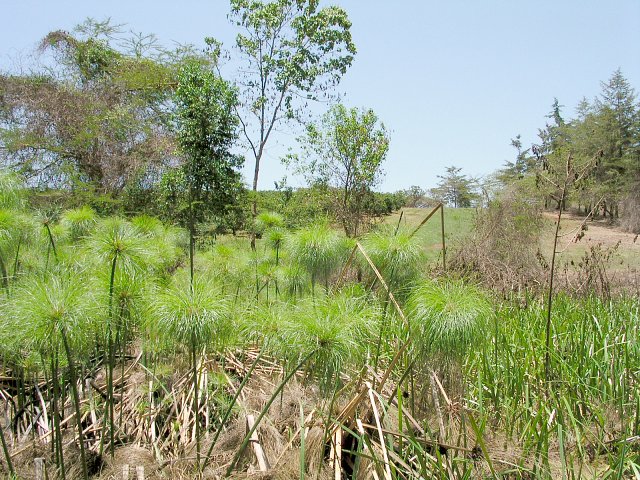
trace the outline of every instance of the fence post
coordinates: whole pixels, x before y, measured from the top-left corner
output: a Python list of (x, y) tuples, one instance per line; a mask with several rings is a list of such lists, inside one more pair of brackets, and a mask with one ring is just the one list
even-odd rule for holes
[(35, 479), (38, 480), (45, 480), (44, 459), (42, 458), (35, 458), (34, 460), (35, 472)]

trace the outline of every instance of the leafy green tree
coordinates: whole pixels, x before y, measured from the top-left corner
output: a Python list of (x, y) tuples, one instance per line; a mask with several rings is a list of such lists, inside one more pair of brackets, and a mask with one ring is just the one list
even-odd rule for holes
[[(231, 18), (242, 31), (236, 37), (236, 45), (243, 63), (238, 83), (241, 91), (242, 107), (239, 112), (243, 135), (248, 143), (255, 162), (252, 186), (253, 192), (257, 191), (260, 168), (267, 144), (276, 126), (285, 120), (300, 118), (309, 100), (316, 100), (327, 93), (332, 86), (336, 85), (351, 64), (356, 51), (350, 32), (351, 23), (345, 11), (341, 8), (333, 6), (321, 8), (316, 0), (278, 0), (266, 2), (251, 0), (231, 0)], [(257, 205), (255, 197), (252, 207), (253, 216), (257, 216)]]
[(446, 167), (446, 175), (437, 175), (440, 180), (436, 188), (431, 189), (431, 195), (435, 198), (455, 208), (470, 207), (479, 197), (476, 191), (476, 181), (460, 173), (462, 169), (454, 166)]
[(511, 140), (511, 145), (516, 149), (517, 153), (515, 161), (513, 162), (508, 161), (498, 174), (498, 180), (505, 185), (524, 178), (535, 166), (535, 157), (531, 155), (529, 148), (524, 149), (521, 139), (521, 135), (518, 134), (516, 137)]
[[(576, 118), (567, 121), (563, 118), (558, 100), (554, 101), (551, 112), (546, 116), (552, 120), (539, 133), (539, 143), (532, 147), (535, 169), (530, 169), (536, 176), (536, 182), (541, 191), (549, 190), (542, 179), (552, 177), (554, 172), (561, 172), (565, 169), (567, 155), (571, 155), (575, 164), (586, 164), (597, 158), (589, 177), (582, 182), (580, 188), (571, 190), (565, 201), (577, 201), (579, 205), (584, 205), (587, 212), (598, 202), (605, 216), (617, 217), (620, 203), (638, 184), (639, 173), (640, 116), (635, 91), (618, 69), (607, 82), (602, 82), (602, 92), (592, 103), (584, 99), (578, 105)], [(546, 193), (545, 206), (553, 204), (554, 199)]]
[(607, 82), (602, 82), (602, 89), (600, 97), (595, 100), (593, 107), (594, 111), (592, 135), (596, 137), (602, 156), (594, 172), (595, 181), (605, 198), (603, 208), (605, 214), (618, 217), (618, 205), (631, 185), (636, 184), (640, 177), (640, 108), (635, 91), (624, 77), (618, 68)]
[(236, 92), (229, 84), (200, 62), (193, 61), (186, 65), (180, 73), (178, 86), (176, 92), (176, 117), (178, 142), (185, 161), (179, 170), (178, 184), (174, 186), (175, 191), (181, 193), (178, 208), (184, 212), (183, 217), (190, 233), (190, 271), (193, 279), (193, 258), (195, 251), (196, 224), (207, 219), (224, 217), (229, 205), (236, 203), (236, 197), (242, 188), (239, 170), (243, 162), (242, 158), (229, 152), (237, 137), (237, 119), (234, 111), (237, 105)]
[(331, 108), (323, 117), (319, 125), (309, 125), (306, 134), (302, 139), (305, 158), (291, 157), (298, 171), (305, 176), (309, 184), (323, 184), (335, 189), (336, 197), (333, 209), (334, 216), (340, 221), (347, 236), (356, 237), (361, 233), (366, 212), (365, 202), (372, 194), (372, 190), (381, 180), (383, 173), (381, 166), (387, 156), (389, 145), (389, 137), (386, 129), (372, 110), (347, 109), (344, 105), (338, 104)]

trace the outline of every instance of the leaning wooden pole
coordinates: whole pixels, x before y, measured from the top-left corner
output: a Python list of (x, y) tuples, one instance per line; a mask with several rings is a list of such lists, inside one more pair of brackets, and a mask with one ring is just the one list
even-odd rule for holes
[(410, 238), (414, 236), (421, 227), (437, 212), (439, 208), (443, 208), (443, 205), (444, 204), (440, 203), (434, 207), (430, 212), (422, 221), (412, 232), (410, 235)]
[(445, 232), (444, 209), (444, 204), (440, 201), (429, 213), (421, 222), (411, 233), (409, 237), (413, 237), (426, 223), (429, 219), (430, 220), (437, 211), (440, 210), (441, 224), (441, 242), (442, 254), (443, 270), (446, 270), (446, 251)]

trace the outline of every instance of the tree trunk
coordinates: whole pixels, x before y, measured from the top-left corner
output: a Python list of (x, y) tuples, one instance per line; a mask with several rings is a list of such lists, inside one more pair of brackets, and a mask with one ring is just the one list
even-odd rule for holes
[[(254, 175), (252, 187), (253, 195), (252, 209), (251, 210), (252, 216), (252, 220), (254, 223), (257, 216), (257, 190), (261, 157), (263, 152), (263, 148), (262, 145), (259, 151), (255, 158), (255, 162)], [(251, 248), (253, 252), (256, 248), (256, 234), (255, 230), (252, 224), (251, 239)]]

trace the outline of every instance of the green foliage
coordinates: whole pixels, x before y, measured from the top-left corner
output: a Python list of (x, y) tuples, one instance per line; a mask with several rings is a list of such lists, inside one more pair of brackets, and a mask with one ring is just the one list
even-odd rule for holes
[[(283, 92), (285, 97), (285, 104), (289, 109), (294, 88), (304, 91), (310, 90), (323, 77), (327, 77), (327, 81), (335, 83), (351, 64), (355, 50), (349, 30), (351, 25), (344, 10), (335, 6), (318, 9), (318, 3), (313, 1), (298, 1), (288, 0), (263, 3), (244, 0), (231, 0), (232, 17), (238, 25), (244, 27), (246, 31), (237, 35), (237, 46), (242, 53), (264, 66), (264, 77), (273, 82), (273, 86)], [(273, 101), (264, 97), (258, 97), (256, 104)], [(267, 45), (272, 45), (271, 50), (263, 49)]]
[(299, 324), (286, 336), (303, 351), (317, 350), (315, 361), (320, 368), (324, 378), (333, 378), (340, 373), (342, 365), (353, 359), (362, 360), (367, 342), (371, 340), (380, 313), (372, 299), (361, 291), (347, 289), (318, 302), (307, 302), (299, 307), (301, 312)]
[(162, 275), (168, 274), (170, 270), (176, 267), (180, 260), (184, 255), (188, 247), (188, 235), (183, 229), (163, 224), (159, 219), (145, 215), (134, 217), (130, 220), (131, 224), (135, 229), (143, 238), (147, 239), (146, 246), (149, 250), (149, 265), (158, 273)]
[(477, 192), (477, 182), (460, 173), (462, 169), (454, 166), (446, 167), (446, 174), (442, 176), (438, 175), (439, 181), (438, 186), (430, 191), (431, 196), (447, 205), (457, 208), (463, 207), (471, 207), (480, 197)]
[(144, 176), (148, 180), (153, 172), (166, 165), (173, 150), (171, 134), (167, 127), (170, 119), (170, 97), (182, 59), (139, 52), (135, 56), (122, 47), (121, 39), (115, 32), (105, 33), (109, 28), (106, 22), (99, 28), (90, 22), (75, 34), (59, 31), (50, 32), (41, 42), (41, 51), (50, 51), (52, 60), (46, 67), (35, 66), (27, 70), (33, 73), (0, 76), (0, 83), (3, 94), (0, 100), (0, 138), (6, 147), (5, 158), (8, 164), (38, 180), (44, 186), (69, 188), (80, 194), (85, 190), (103, 195), (121, 191), (131, 180)]
[(85, 244), (86, 253), (90, 261), (105, 268), (115, 262), (119, 268), (129, 272), (139, 270), (147, 266), (151, 259), (152, 251), (150, 247), (150, 243), (129, 221), (116, 217), (103, 219), (96, 227), (91, 236), (87, 238)]
[(332, 202), (332, 192), (324, 186), (319, 185), (315, 185), (309, 188), (305, 188), (281, 190), (264, 190), (254, 193), (259, 211), (271, 211), (279, 213), (283, 216), (286, 228), (296, 228), (303, 227), (325, 218), (330, 215)]
[(456, 360), (464, 356), (472, 346), (478, 346), (485, 340), (486, 328), (492, 313), (491, 305), (485, 294), (477, 288), (459, 281), (447, 280), (439, 282), (429, 280), (421, 283), (413, 289), (408, 300), (408, 311), (414, 342), (422, 354), (442, 356), (443, 359)]
[[(638, 302), (634, 299), (606, 302), (595, 298), (573, 299), (560, 294), (555, 303), (556, 316), (562, 320), (554, 325), (554, 352), (551, 357), (550, 369), (554, 387), (551, 395), (534, 380), (542, 377), (544, 366), (546, 312), (543, 303), (535, 303), (524, 309), (508, 304), (499, 309), (493, 333), (486, 332), (494, 338), (491, 348), (472, 350), (467, 367), (474, 374), (468, 378), (469, 393), (482, 417), (498, 419), (508, 434), (517, 433), (524, 441), (525, 450), (532, 451), (537, 448), (536, 443), (545, 438), (548, 443), (555, 439), (554, 431), (549, 429), (549, 413), (556, 410), (555, 423), (562, 425), (564, 430), (577, 441), (576, 450), (570, 451), (576, 464), (588, 456), (589, 445), (607, 446), (609, 428), (603, 422), (607, 417), (614, 421), (619, 435), (615, 438), (625, 438), (636, 427), (638, 387), (633, 380), (640, 356), (638, 337)], [(602, 455), (601, 460), (606, 462), (613, 458), (629, 457), (620, 451), (608, 450), (612, 455)], [(606, 411), (615, 404), (619, 410), (611, 417), (611, 411)], [(533, 408), (545, 413), (526, 415), (521, 412), (534, 412)], [(543, 456), (549, 454), (547, 443)]]
[(333, 229), (326, 223), (317, 223), (297, 231), (288, 237), (285, 245), (290, 257), (310, 274), (313, 284), (320, 281), (328, 287), (329, 277), (340, 264), (346, 253), (345, 243)]
[(45, 278), (31, 278), (19, 287), (12, 297), (11, 308), (13, 324), (22, 334), (23, 341), (47, 357), (53, 356), (64, 349), (62, 336), (66, 335), (71, 346), (77, 352), (86, 351), (90, 345), (91, 334), (94, 330), (92, 324), (92, 312), (82, 277), (63, 271), (51, 274)]
[[(424, 263), (424, 252), (420, 237), (411, 235), (413, 230), (406, 227), (397, 228), (390, 225), (385, 225), (367, 234), (362, 240), (363, 247), (392, 290), (397, 293), (397, 289), (406, 289), (419, 273), (421, 267)], [(367, 271), (367, 264), (362, 260), (362, 267)]]
[[(370, 278), (362, 263), (363, 281), (338, 291), (318, 291), (309, 296), (310, 276), (329, 284), (346, 258), (345, 238), (324, 223), (282, 237), (282, 218), (268, 213), (259, 217), (266, 229), (254, 252), (242, 238), (221, 237), (198, 255), (193, 288), (184, 262), (185, 232), (148, 216), (98, 219), (88, 210), (46, 217), (61, 260), (44, 265), (49, 238), (31, 238), (19, 255), (21, 263), (38, 256), (0, 295), (0, 356), (19, 386), (15, 406), (39, 402), (30, 385), (37, 382), (50, 418), (57, 422), (68, 417), (69, 396), (78, 381), (72, 366), (95, 372), (104, 360), (94, 352), (107, 350), (111, 378), (105, 403), (95, 396), (94, 411), (104, 415), (103, 425), (117, 424), (119, 407), (117, 374), (119, 357), (142, 347), (143, 357), (132, 367), (146, 372), (153, 387), (137, 393), (152, 399), (156, 425), (161, 428), (166, 417), (165, 444), (182, 448), (173, 437), (178, 416), (173, 406), (180, 399), (183, 412), (198, 412), (195, 440), (201, 440), (200, 428), (223, 433), (244, 385), (253, 386), (255, 372), (273, 372), (274, 360), (284, 367), (283, 381), (269, 393), (265, 412), (298, 368), (326, 401), (339, 392), (328, 409), (322, 400), (316, 407), (322, 416), (336, 412), (332, 407), (355, 393), (351, 389), (339, 390), (346, 375), (359, 380), (364, 368), (375, 368), (378, 376), (396, 359), (388, 380), (397, 384), (398, 442), (387, 444), (397, 458), (417, 458), (409, 467), (398, 461), (394, 466), (401, 477), (429, 471), (447, 479), (451, 472), (468, 479), (484, 470), (462, 454), (448, 453), (447, 463), (426, 451), (429, 432), (419, 439), (403, 427), (411, 396), (405, 400), (404, 390), (415, 398), (417, 421), (429, 427), (435, 419), (419, 407), (426, 397), (411, 385), (424, 360), (439, 373), (452, 406), (461, 404), (462, 410), (450, 409), (452, 444), (464, 445), (465, 435), (480, 439), (490, 434), (504, 434), (509, 448), (518, 446), (510, 470), (526, 473), (533, 457), (540, 463), (533, 478), (549, 478), (564, 468), (568, 476), (583, 464), (599, 475), (605, 468), (631, 472), (634, 458), (626, 441), (637, 432), (638, 404), (637, 366), (640, 359), (637, 300), (556, 299), (549, 373), (554, 389), (544, 389), (545, 323), (544, 306), (531, 297), (526, 305), (505, 302), (494, 309), (486, 292), (457, 280), (424, 281), (415, 286), (406, 300), (398, 295), (410, 327), (389, 314), (383, 298), (368, 290)], [(410, 238), (410, 229), (391, 223), (365, 236), (361, 242), (390, 284), (400, 288), (414, 282), (423, 266), (423, 246), (437, 240), (438, 226), (427, 224), (419, 237)], [(483, 218), (489, 229), (509, 235), (535, 236), (538, 229), (527, 198), (502, 196)], [(234, 357), (252, 367), (243, 371), (242, 383), (230, 376), (238, 395), (228, 404), (217, 401), (228, 381), (222, 366), (211, 366), (230, 345), (253, 345)], [(33, 216), (26, 210), (0, 209), (1, 227), (15, 237), (20, 216), (33, 227)], [(454, 231), (470, 221), (471, 210), (447, 210)], [(86, 218), (96, 220), (83, 235), (67, 235), (69, 221), (82, 223)], [(186, 382), (168, 384), (179, 377), (188, 350), (192, 384), (182, 390)], [(426, 212), (410, 210), (404, 216), (406, 223), (419, 222)], [(278, 265), (275, 261), (273, 231), (284, 244)], [(19, 430), (40, 412), (21, 411), (27, 422), (12, 420)], [(565, 457), (562, 466), (545, 465), (560, 449)], [(277, 284), (277, 295), (265, 295), (264, 283)], [(136, 407), (142, 419), (150, 418), (145, 401)], [(61, 440), (69, 434), (69, 422), (58, 426)], [(71, 343), (69, 353), (63, 351), (63, 331)], [(416, 349), (398, 350), (408, 338)], [(125, 395), (136, 394), (135, 383), (128, 383)], [(504, 237), (502, 247), (516, 245), (515, 240)], [(214, 375), (224, 379), (223, 386), (217, 380), (199, 384)], [(130, 426), (123, 422), (122, 433), (131, 434)], [(193, 406), (183, 403), (192, 391)], [(255, 362), (254, 346), (261, 350)], [(597, 448), (596, 461), (588, 457)], [(362, 441), (376, 441), (366, 434)], [(380, 455), (372, 448), (367, 455)]]
[(281, 338), (284, 342), (283, 353), (295, 362), (312, 352), (316, 352), (309, 369), (325, 389), (333, 387), (344, 367), (350, 363), (356, 367), (363, 360), (381, 313), (373, 299), (358, 287), (350, 287), (331, 295), (323, 296), (319, 299), (306, 299), (291, 310), (288, 320), (281, 324)]
[(189, 211), (195, 222), (200, 222), (209, 216), (222, 217), (227, 207), (235, 203), (235, 198), (241, 187), (240, 175), (237, 170), (242, 166), (243, 159), (229, 152), (236, 139), (237, 119), (234, 112), (237, 103), (235, 91), (231, 86), (199, 62), (189, 62), (180, 72), (178, 86), (176, 90), (176, 127), (180, 149), (185, 158), (185, 162), (181, 168), (184, 176), (184, 184), (176, 186), (183, 189), (184, 200), (177, 209)]
[(90, 206), (83, 206), (83, 207), (63, 212), (61, 219), (62, 224), (69, 232), (70, 240), (75, 242), (88, 235), (97, 222), (96, 212)]
[(277, 272), (277, 278), (279, 287), (281, 291), (294, 301), (298, 297), (302, 296), (309, 291), (309, 275), (306, 269), (296, 261), (280, 266)]
[(269, 230), (278, 229), (284, 226), (284, 218), (279, 213), (273, 212), (262, 212), (256, 217), (255, 222), (255, 228), (256, 232), (260, 233), (264, 233)]
[(15, 174), (8, 170), (0, 169), (0, 209), (21, 209), (25, 206), (26, 196), (27, 192), (21, 179)]
[[(630, 219), (638, 218), (638, 205), (633, 199), (640, 177), (638, 166), (638, 146), (640, 142), (640, 109), (635, 91), (620, 70), (616, 70), (607, 82), (602, 82), (601, 94), (591, 102), (584, 98), (578, 106), (576, 118), (566, 120), (563, 116), (562, 107), (556, 98), (547, 117), (551, 120), (539, 132), (539, 141), (529, 149), (523, 148), (519, 135), (511, 142), (518, 152), (516, 161), (507, 165), (498, 176), (503, 183), (510, 184), (516, 182), (535, 186), (546, 207), (559, 208), (561, 184), (560, 180), (565, 173), (567, 157), (571, 156), (574, 170), (578, 172), (585, 166), (590, 165), (590, 172), (575, 188), (571, 189), (563, 200), (562, 209), (573, 204), (588, 213), (598, 204), (596, 212), (615, 219), (620, 215), (620, 204), (625, 205), (623, 215)], [(626, 224), (633, 230), (634, 220)]]
[[(260, 164), (267, 144), (275, 126), (285, 119), (302, 118), (305, 114), (307, 100), (316, 100), (328, 93), (350, 66), (356, 51), (350, 32), (351, 24), (345, 11), (338, 7), (320, 8), (316, 0), (280, 0), (267, 2), (247, 0), (231, 0), (231, 20), (242, 30), (236, 37), (236, 46), (243, 63), (240, 69), (239, 83), (244, 86), (241, 91), (243, 133), (250, 146), (255, 162), (252, 190), (257, 193)], [(253, 216), (258, 214), (255, 197), (252, 209)]]
[(149, 328), (157, 334), (180, 343), (185, 346), (198, 350), (203, 347), (210, 346), (224, 347), (233, 328), (227, 312), (228, 308), (226, 300), (209, 281), (196, 277), (192, 289), (186, 281), (174, 281), (167, 288), (163, 288), (155, 294), (153, 302), (153, 315)]
[(178, 168), (164, 175), (159, 193), (159, 197), (170, 215), (189, 229), (190, 240), (189, 254), (192, 276), (193, 270), (197, 225), (205, 221), (223, 223), (231, 211), (233, 217), (237, 217), (240, 210), (237, 205), (239, 196), (243, 189), (239, 169), (243, 162), (242, 158), (232, 154), (230, 150), (236, 139), (237, 118), (235, 112), (237, 103), (235, 90), (226, 82), (214, 74), (206, 64), (194, 60), (187, 63), (181, 70), (175, 96), (176, 106), (175, 119), (178, 143), (185, 162)]
[(19, 177), (7, 171), (0, 170), (0, 286), (8, 289), (10, 281), (15, 279), (19, 272), (21, 256), (21, 250), (33, 243), (37, 237), (37, 227), (36, 220), (25, 211), (26, 203), (26, 192)]
[(389, 148), (389, 140), (387, 132), (383, 124), (379, 124), (378, 118), (372, 110), (347, 109), (344, 105), (338, 104), (331, 108), (323, 117), (320, 125), (310, 125), (307, 129), (306, 135), (302, 140), (305, 152), (303, 159), (293, 156), (289, 160), (296, 164), (297, 171), (305, 176), (309, 185), (318, 184), (332, 186), (337, 195), (332, 208), (333, 214), (341, 223), (348, 237), (357, 237), (363, 227), (364, 217), (370, 211), (365, 208), (372, 189), (378, 184), (382, 176), (381, 165), (385, 159)]

